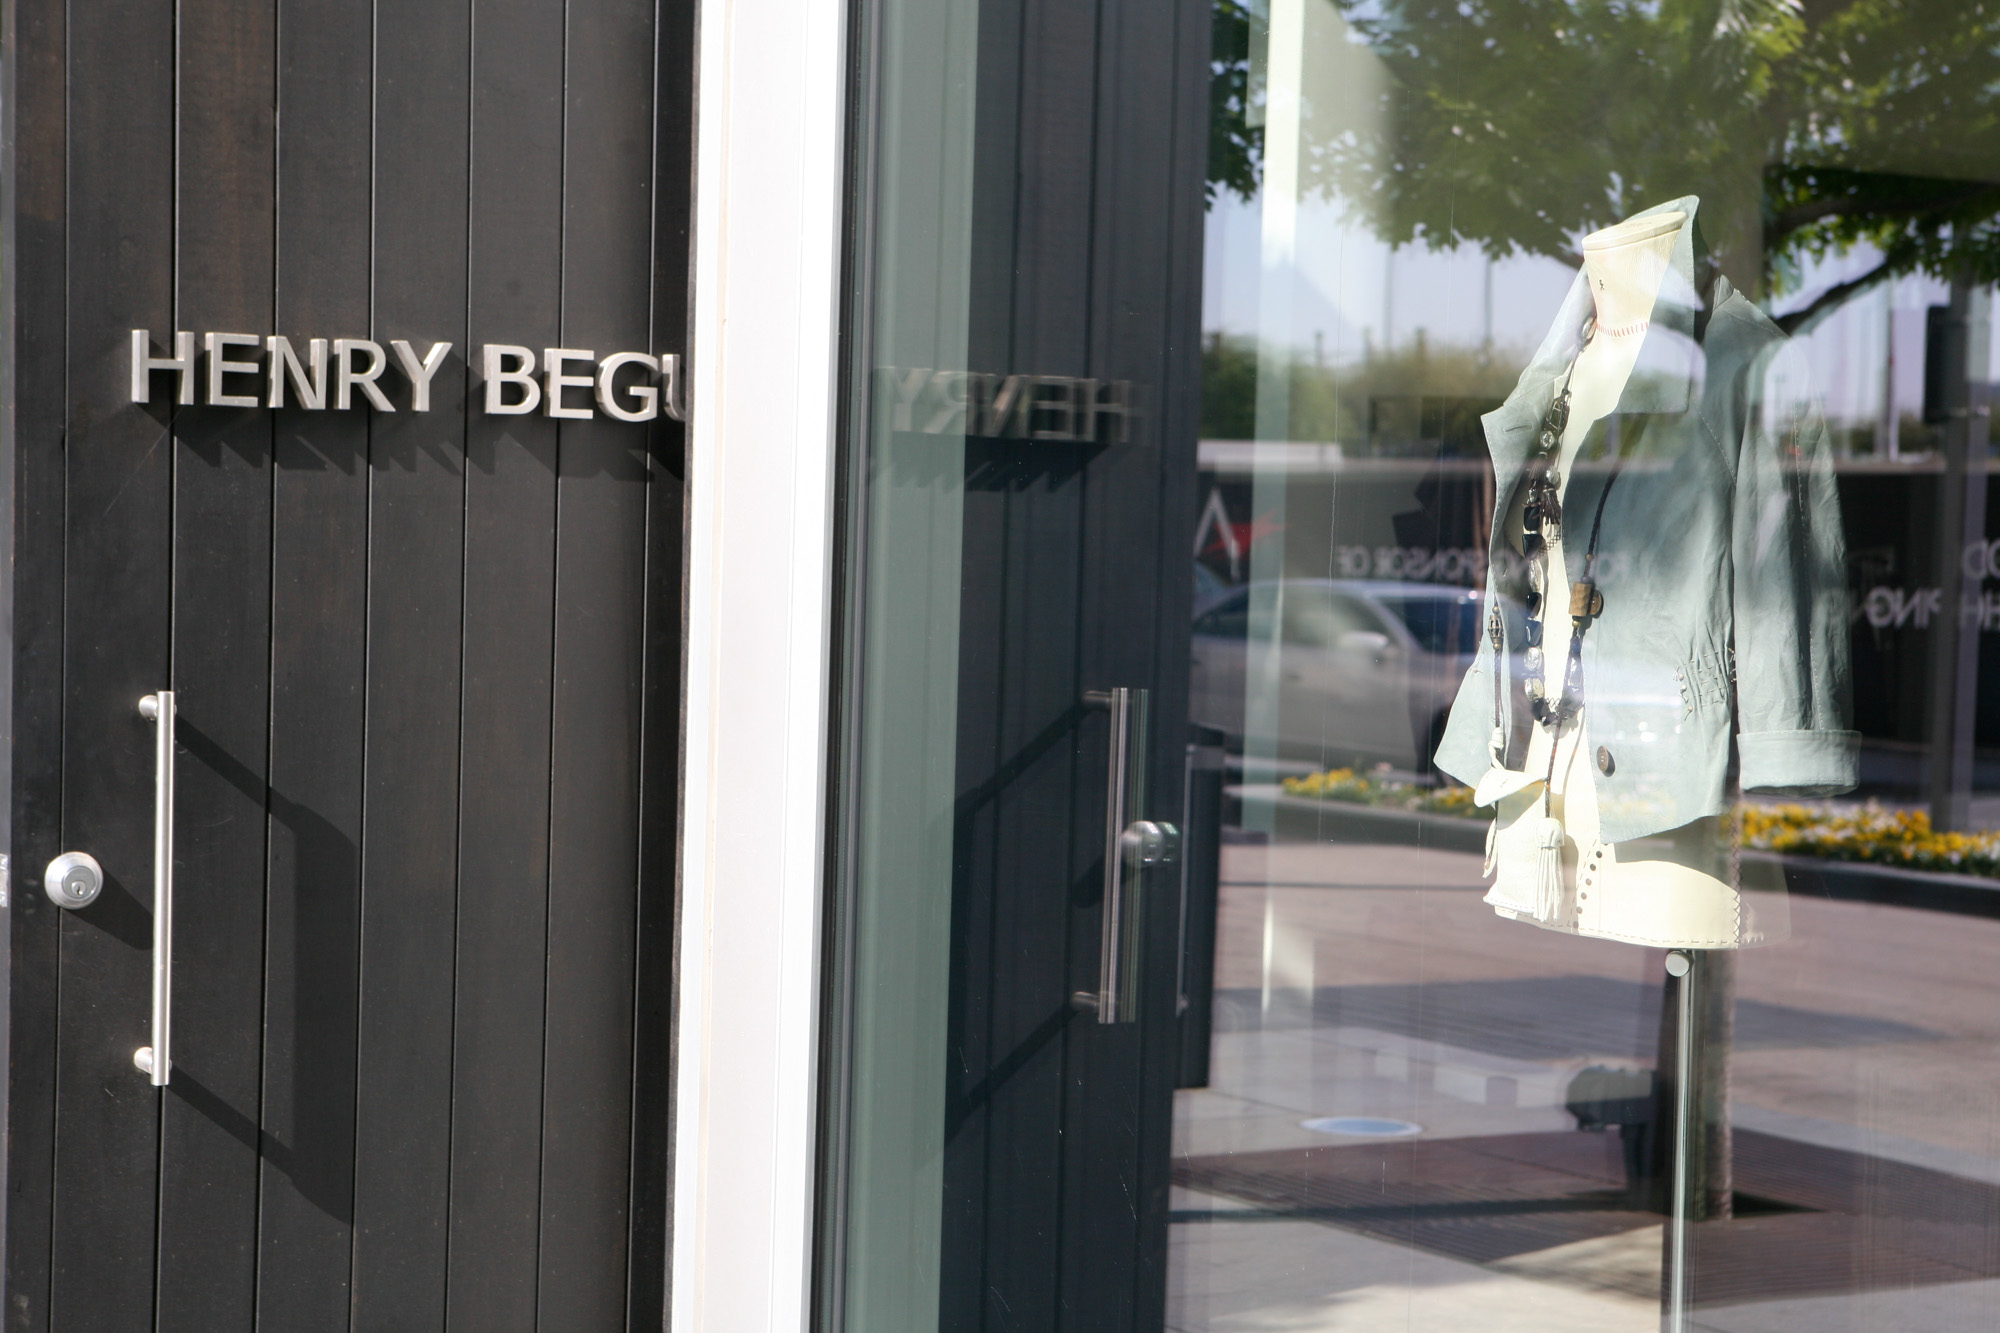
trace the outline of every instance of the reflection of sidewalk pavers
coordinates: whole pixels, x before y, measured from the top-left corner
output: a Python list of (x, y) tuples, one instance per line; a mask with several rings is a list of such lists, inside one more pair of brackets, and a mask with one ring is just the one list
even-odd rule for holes
[(1342, 1145), (1181, 1159), (1174, 1164), (1176, 1184), (1258, 1204), (1268, 1220), (1312, 1220), (1479, 1264), (1656, 1224), (1659, 1218), (1628, 1204), (1616, 1136), (1559, 1131), (1554, 1133)]
[[(1661, 1219), (1625, 1202), (1617, 1136), (1577, 1132), (1557, 1093), (1583, 1065), (1650, 1066), (1657, 1037), (1661, 952), (1552, 934), (1501, 921), (1482, 905), (1478, 855), (1434, 846), (1278, 842), (1224, 848), (1211, 1086), (1179, 1094), (1176, 1286), (1236, 1294), (1171, 1326), (1190, 1329), (1649, 1328), (1656, 1322)], [(1951, 1331), (1983, 1325), (2000, 1293), (2000, 1152), (1992, 1133), (2000, 1097), (2000, 920), (1872, 902), (1835, 901), (1795, 893), (1793, 940), (1738, 954), (1730, 1085), (1740, 1217), (1695, 1228), (1697, 1328), (1745, 1333), (1849, 1328)], [(1298, 1121), (1333, 1114), (1385, 1115), (1425, 1125), (1424, 1138), (1386, 1143), (1327, 1142)], [(1534, 1187), (1499, 1189), (1469, 1161), (1505, 1144), (1539, 1143)], [(1295, 1165), (1333, 1153), (1356, 1160), (1351, 1198)], [(1429, 1182), (1383, 1175), (1393, 1153), (1443, 1153)], [(1600, 1168), (1574, 1169), (1593, 1150)]]
[[(1168, 1333), (1540, 1333), (1659, 1333), (1657, 1301), (1605, 1287), (1595, 1289), (1502, 1271), (1502, 1265), (1473, 1265), (1310, 1222), (1224, 1221), (1179, 1223), (1172, 1230)], [(1176, 1189), (1176, 1208), (1227, 1215), (1231, 1200)], [(1657, 1229), (1651, 1247), (1657, 1265)]]
[[(1475, 1264), (1510, 1264), (1507, 1271), (1644, 1297), (1658, 1293), (1659, 1215), (1633, 1206), (1613, 1136), (1560, 1132), (1376, 1144), (1353, 1144), (1181, 1159), (1175, 1166), (1176, 1184), (1254, 1205), (1219, 1217), (1235, 1225), (1282, 1221), (1319, 1223)], [(2000, 1278), (2000, 1252), (1991, 1230), (2000, 1213), (2000, 1186), (1741, 1129), (1735, 1136), (1736, 1217), (1699, 1224), (1693, 1231), (1693, 1299), (1699, 1306)], [(1632, 1245), (1585, 1245), (1641, 1230), (1652, 1236), (1654, 1259), (1646, 1264)], [(1184, 1207), (1174, 1216), (1183, 1223), (1217, 1217)]]
[[(1585, 975), (1560, 975), (1480, 981), (1315, 986), (1309, 1008), (1298, 990), (1281, 992), (1269, 1010), (1260, 1010), (1261, 992), (1247, 988), (1218, 990), (1214, 1031), (1267, 1030), (1288, 1027), (1366, 1027), (1519, 1059), (1557, 1059), (1611, 1055), (1651, 1059), (1658, 1029), (1662, 988), (1633, 979)], [(1910, 1024), (1742, 997), (1735, 1006), (1734, 1044), (1737, 1050), (1835, 1047), (1938, 1039), (1942, 1034)]]

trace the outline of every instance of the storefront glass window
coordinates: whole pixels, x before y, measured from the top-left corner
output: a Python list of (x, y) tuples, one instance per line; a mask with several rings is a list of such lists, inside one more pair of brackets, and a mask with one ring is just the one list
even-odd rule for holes
[(2000, 1286), (2000, 706), (2000, 516), (1988, 520), (1993, 289), (2000, 272), (2000, 17), (1981, 4), (1559, 2), (874, 0), (858, 29), (844, 547), (819, 1315), (826, 1329), (1938, 1329), (1987, 1327)]

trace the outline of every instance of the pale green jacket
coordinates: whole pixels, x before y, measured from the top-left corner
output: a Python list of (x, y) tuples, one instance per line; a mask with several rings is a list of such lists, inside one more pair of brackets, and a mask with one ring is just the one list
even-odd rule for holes
[[(1564, 547), (1571, 580), (1580, 578), (1592, 514), (1616, 468), (1603, 513), (1596, 578), (1605, 606), (1583, 638), (1584, 708), (1605, 841), (1644, 837), (1728, 810), (1735, 790), (1805, 796), (1840, 794), (1856, 783), (1859, 737), (1849, 726), (1850, 673), (1844, 552), (1827, 436), (1798, 351), (1779, 328), (1723, 278), (1700, 272), (1691, 196), (1646, 211), (1689, 213), (1633, 372), (1614, 414), (1594, 425), (1565, 491)], [(1440, 769), (1473, 786), (1494, 767), (1522, 770), (1532, 723), (1520, 671), (1526, 570), (1502, 528), (1541, 420), (1575, 351), (1592, 302), (1580, 274), (1550, 334), (1504, 405), (1482, 418), (1497, 483), (1482, 645), (1460, 688), (1436, 757)], [(1489, 630), (1498, 609), (1507, 647), (1496, 655)], [(1548, 679), (1561, 681), (1562, 663), (1550, 661)], [(1501, 672), (1497, 720), (1494, 673)]]

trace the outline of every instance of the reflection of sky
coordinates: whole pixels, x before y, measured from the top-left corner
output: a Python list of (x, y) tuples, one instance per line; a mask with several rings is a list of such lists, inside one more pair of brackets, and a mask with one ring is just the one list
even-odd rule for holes
[[(1364, 228), (1343, 222), (1338, 207), (1315, 199), (1300, 204), (1297, 230), (1298, 280), (1293, 292), (1292, 344), (1309, 354), (1318, 336), (1329, 364), (1359, 358), (1364, 347), (1409, 346), (1420, 328), (1430, 343), (1478, 348), (1489, 330), (1496, 347), (1519, 346), (1525, 353), (1540, 341), (1574, 274), (1560, 263), (1541, 257), (1518, 257), (1492, 264), (1490, 317), (1487, 296), (1488, 260), (1470, 247), (1439, 253), (1418, 246), (1393, 252)], [(1249, 337), (1258, 334), (1259, 207), (1224, 194), (1208, 212), (1203, 328)]]
[[(1411, 347), (1420, 329), (1431, 347), (1477, 349), (1490, 339), (1497, 352), (1525, 357), (1539, 343), (1569, 286), (1573, 270), (1550, 258), (1523, 255), (1492, 263), (1470, 245), (1440, 252), (1420, 245), (1392, 250), (1363, 227), (1343, 220), (1338, 206), (1312, 198), (1301, 202), (1297, 224), (1297, 276), (1292, 291), (1291, 345), (1309, 358), (1317, 350), (1329, 366), (1357, 361), (1368, 351)], [(1892, 372), (1899, 414), (1921, 413), (1926, 306), (1946, 301), (1946, 284), (1918, 275), (1886, 283), (1852, 298), (1802, 338), (1813, 381), (1831, 422), (1864, 423), (1880, 419), (1884, 386)], [(1249, 338), (1258, 335), (1260, 207), (1224, 193), (1209, 209), (1205, 241), (1204, 330)], [(1862, 246), (1847, 254), (1807, 265), (1798, 288), (1777, 299), (1777, 313), (1799, 309), (1826, 288), (1870, 270), (1879, 257)], [(2000, 337), (1993, 338), (1993, 380), (2000, 381)], [(1893, 328), (1894, 361), (1891, 367), (1886, 330)]]
[[(1900, 415), (1922, 414), (1926, 307), (1948, 300), (1948, 284), (1919, 275), (1897, 279), (1856, 295), (1803, 336), (1814, 381), (1831, 421), (1857, 423), (1881, 418), (1884, 388), (1893, 375), (1895, 402)], [(1777, 298), (1774, 310), (1780, 315), (1801, 309), (1831, 286), (1868, 272), (1879, 262), (1879, 251), (1860, 245), (1845, 255), (1807, 264), (1798, 287)]]

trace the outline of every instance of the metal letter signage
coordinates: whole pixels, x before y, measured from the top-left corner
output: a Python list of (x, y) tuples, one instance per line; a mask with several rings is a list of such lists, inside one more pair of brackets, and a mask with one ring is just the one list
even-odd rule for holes
[(204, 335), (204, 349), (208, 360), (207, 401), (217, 406), (250, 407), (258, 406), (257, 396), (253, 394), (231, 394), (224, 391), (224, 374), (250, 375), (258, 373), (260, 368), (255, 362), (228, 360), (228, 350), (234, 347), (260, 348), (264, 339), (253, 335), (218, 333), (211, 332)]
[[(333, 343), (335, 370), (335, 409), (345, 410), (351, 406), (351, 390), (358, 385), (378, 410), (389, 412), (395, 410), (375, 382), (386, 367), (386, 356), (379, 344), (367, 339), (336, 339)], [(366, 357), (366, 368), (357, 373), (351, 360), (357, 351)]]
[[(542, 390), (533, 377), (536, 360), (532, 351), (526, 347), (500, 344), (488, 344), (483, 348), (482, 363), (485, 386), (485, 411), (490, 415), (531, 413), (539, 403)], [(513, 402), (505, 401), (508, 385), (519, 385), (522, 396)]]
[(411, 382), (413, 390), (413, 411), (428, 412), (431, 382), (451, 347), (449, 342), (436, 343), (421, 361), (417, 358), (411, 344), (405, 340), (397, 339), (390, 342), (402, 369)]
[(589, 406), (571, 407), (564, 405), (565, 390), (573, 387), (588, 388), (594, 379), (589, 375), (570, 375), (563, 372), (569, 362), (591, 362), (595, 360), (595, 352), (556, 348), (546, 348), (543, 361), (545, 376), (544, 405), (546, 415), (553, 418), (588, 419), (595, 414)]
[(290, 340), (274, 334), (266, 340), (269, 363), (267, 407), (276, 408), (285, 406), (284, 385), (288, 374), (301, 408), (323, 411), (326, 405), (327, 339), (313, 338), (308, 343), (309, 380), (305, 368), (299, 361)]
[(175, 401), (181, 404), (194, 404), (194, 335), (188, 331), (174, 334), (174, 355), (169, 358), (152, 357), (148, 330), (134, 329), (131, 336), (131, 394), (133, 403), (144, 404), (148, 402), (150, 373), (155, 370), (170, 370), (178, 375), (178, 390)]
[[(676, 357), (656, 358), (643, 353), (624, 352), (612, 355), (600, 362), (596, 377), (596, 398), (600, 408), (608, 415), (621, 421), (638, 422), (652, 420), (657, 416), (661, 389), (645, 384), (633, 384), (628, 391), (636, 405), (628, 408), (617, 403), (613, 377), (626, 365), (643, 366), (651, 375), (662, 374), (662, 359), (667, 363), (664, 368), (667, 378), (664, 387), (669, 404), (677, 401), (675, 377), (677, 362)], [(678, 416), (677, 409), (669, 411)]]
[[(293, 407), (310, 411), (351, 409), (358, 394), (379, 412), (397, 411), (382, 381), (393, 353), (396, 366), (409, 387), (409, 411), (431, 411), (431, 386), (453, 344), (435, 342), (420, 356), (410, 340), (391, 339), (387, 349), (371, 339), (352, 338), (296, 340), (287, 336), (208, 332), (201, 336), (203, 403), (220, 407)], [(621, 422), (647, 422), (662, 414), (683, 421), (678, 356), (626, 351), (598, 358), (595, 351), (545, 347), (539, 357), (530, 347), (486, 343), (478, 360), (486, 414), (523, 416), (541, 407), (550, 418), (591, 419), (599, 412)], [(149, 404), (153, 374), (170, 373), (176, 377), (173, 402), (187, 406), (197, 402), (197, 335), (183, 331), (172, 334), (172, 355), (157, 355), (149, 329), (132, 329), (131, 334), (130, 391), (133, 404)], [(264, 392), (241, 392), (244, 376), (260, 377)]]

